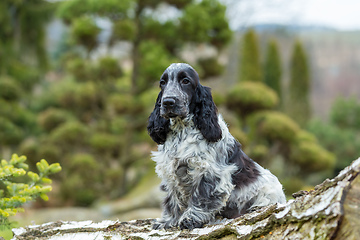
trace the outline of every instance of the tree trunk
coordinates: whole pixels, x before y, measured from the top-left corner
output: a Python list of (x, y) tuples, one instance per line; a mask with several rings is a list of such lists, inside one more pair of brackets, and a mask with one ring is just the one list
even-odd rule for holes
[(215, 223), (193, 231), (176, 229), (164, 230), (152, 230), (152, 219), (124, 222), (104, 221), (96, 224), (91, 221), (77, 222), (57, 222), (23, 228), (14, 229), (14, 239), (118, 239), (340, 239), (359, 239), (360, 233), (360, 175), (360, 157), (333, 179), (326, 180), (309, 192), (303, 191), (293, 194), (294, 198), (283, 205), (271, 205), (243, 215), (236, 219), (220, 219)]

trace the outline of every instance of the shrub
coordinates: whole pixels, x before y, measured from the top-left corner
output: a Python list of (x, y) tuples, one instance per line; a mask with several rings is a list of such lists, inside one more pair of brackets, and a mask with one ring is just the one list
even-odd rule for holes
[(8, 77), (4, 77), (4, 76), (0, 78), (0, 99), (3, 99), (7, 101), (14, 101), (18, 100), (21, 94), (21, 89), (19, 85), (16, 81), (15, 79)]
[(122, 19), (115, 22), (114, 23), (112, 29), (113, 30), (112, 32), (111, 41), (114, 42), (114, 41), (119, 40), (131, 41), (135, 38), (136, 30), (136, 26), (134, 22), (128, 19)]
[(224, 66), (219, 63), (216, 57), (211, 57), (209, 58), (202, 58), (198, 60), (198, 64), (200, 68), (202, 68), (203, 75), (201, 76), (204, 78), (218, 76), (223, 73), (224, 69)]
[(250, 124), (252, 134), (256, 134), (266, 138), (270, 140), (279, 140), (283, 142), (289, 143), (295, 140), (297, 134), (300, 130), (299, 126), (290, 118), (286, 115), (282, 113), (273, 111), (263, 111), (254, 114), (249, 117), (249, 126)]
[(98, 62), (98, 66), (96, 68), (96, 76), (97, 78), (100, 82), (105, 81), (111, 79), (116, 79), (122, 77), (124, 73), (123, 72), (122, 68), (121, 68), (117, 59), (110, 57), (102, 57), (104, 58), (100, 58)]
[(360, 129), (360, 104), (355, 97), (353, 97), (349, 99), (338, 98), (336, 100), (332, 106), (331, 110), (330, 115), (331, 122), (341, 128), (347, 128)]
[(324, 123), (318, 120), (314, 120), (309, 123), (307, 128), (311, 132), (319, 139), (321, 139), (320, 144), (324, 147), (329, 151), (333, 153), (337, 156), (336, 166), (336, 170), (340, 170), (347, 166), (356, 158), (360, 155), (360, 148), (359, 133), (352, 129), (346, 128), (340, 128), (334, 124), (328, 123)]
[(95, 149), (97, 151), (101, 153), (108, 152), (112, 152), (120, 149), (120, 145), (121, 145), (120, 141), (119, 136), (114, 135), (107, 133), (94, 133), (90, 138), (89, 142), (91, 147)]
[(96, 47), (97, 43), (97, 35), (99, 34), (100, 30), (100, 29), (92, 18), (88, 16), (82, 16), (80, 17), (75, 19), (71, 27), (71, 36), (73, 40), (76, 44), (82, 45), (88, 50), (86, 51), (90, 51)]
[[(25, 162), (27, 157), (13, 154), (10, 161), (2, 160), (0, 167), (0, 182), (3, 184), (4, 188), (0, 189), (0, 224), (7, 222), (7, 218), (14, 215), (18, 212), (24, 210), (20, 207), (27, 202), (34, 200), (39, 197), (47, 201), (49, 196), (45, 195), (53, 189), (47, 184), (51, 184), (51, 179), (48, 178), (49, 175), (59, 172), (61, 169), (60, 165), (57, 163), (49, 165), (46, 160), (43, 159), (35, 165), (37, 166), (38, 173), (28, 171), (28, 166)], [(16, 180), (21, 178), (20, 183)]]
[(335, 156), (331, 153), (326, 150), (319, 145), (312, 142), (307, 141), (303, 141), (296, 144), (291, 147), (291, 153), (290, 158), (297, 163), (300, 167), (308, 172), (311, 172), (325, 170), (333, 168), (335, 164)]
[(84, 142), (85, 141), (87, 137), (88, 131), (87, 127), (78, 122), (74, 121), (75, 122), (68, 122), (59, 126), (51, 132), (51, 139), (56, 143), (60, 143), (66, 145), (72, 145)]
[(110, 95), (108, 99), (108, 103), (110, 107), (110, 109), (116, 113), (117, 114), (121, 114), (130, 113), (134, 111), (135, 108), (136, 110), (136, 104), (133, 96), (129, 94), (112, 94), (114, 95)]
[(67, 112), (63, 110), (54, 108), (50, 108), (40, 113), (40, 114), (38, 118), (38, 122), (40, 125), (45, 131), (50, 132), (57, 127), (62, 124), (74, 118)]
[(248, 114), (257, 110), (267, 109), (271, 109), (275, 107), (278, 102), (278, 98), (274, 90), (273, 90), (261, 83), (249, 82), (243, 82), (245, 83), (240, 83), (236, 85), (229, 91), (226, 102), (228, 107), (233, 110), (241, 114)]
[(72, 58), (67, 61), (66, 62), (66, 67), (68, 71), (72, 74), (77, 82), (84, 82), (93, 80), (94, 76), (93, 75), (93, 67), (91, 62), (89, 61), (87, 61), (78, 57), (74, 58)]
[(23, 138), (24, 134), (23, 130), (17, 126), (13, 124), (14, 123), (6, 118), (0, 116), (0, 143), (3, 144), (7, 145), (12, 144), (18, 144), (21, 140)]

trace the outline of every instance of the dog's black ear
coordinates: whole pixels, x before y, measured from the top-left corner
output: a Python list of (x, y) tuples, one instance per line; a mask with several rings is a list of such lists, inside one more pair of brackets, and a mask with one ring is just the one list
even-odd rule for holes
[(160, 92), (157, 98), (153, 112), (149, 116), (147, 129), (149, 134), (154, 141), (158, 144), (162, 144), (165, 143), (167, 134), (170, 130), (169, 125), (170, 125), (170, 121), (160, 116), (160, 108), (161, 104), (162, 92)]
[(195, 100), (194, 119), (195, 125), (200, 131), (206, 140), (210, 142), (216, 142), (222, 138), (222, 132), (218, 122), (217, 109), (215, 104), (213, 101), (210, 89), (199, 84), (196, 90)]

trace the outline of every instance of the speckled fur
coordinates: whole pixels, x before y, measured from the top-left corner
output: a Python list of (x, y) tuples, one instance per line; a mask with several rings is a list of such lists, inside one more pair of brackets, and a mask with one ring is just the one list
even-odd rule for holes
[[(158, 151), (152, 152), (152, 158), (156, 163), (156, 172), (162, 180), (161, 188), (168, 193), (164, 200), (162, 218), (154, 224), (154, 229), (177, 227), (190, 229), (202, 226), (213, 221), (217, 215), (229, 218), (234, 218), (254, 208), (276, 203), (285, 203), (286, 199), (279, 181), (275, 176), (252, 160), (241, 150), (241, 146), (229, 132), (227, 125), (220, 114), (216, 115), (216, 107), (212, 100), (210, 91), (198, 83), (198, 79), (193, 79), (193, 87), (197, 90), (191, 91), (187, 88), (187, 92), (193, 92), (202, 96), (189, 96), (189, 93), (182, 93), (179, 99), (195, 99), (199, 105), (203, 104), (206, 110), (190, 107), (192, 103), (184, 102), (179, 103), (186, 112), (181, 112), (181, 117), (173, 117), (167, 120), (161, 117), (160, 113), (162, 94), (167, 95), (177, 93), (182, 90), (182, 86), (175, 86), (179, 81), (176, 76), (183, 71), (196, 71), (186, 64), (178, 64), (170, 67), (166, 71), (170, 88), (163, 87), (160, 93), (154, 110), (149, 119), (148, 130), (154, 141), (158, 142)], [(215, 134), (208, 134), (208, 131), (219, 131)], [(209, 126), (202, 126), (209, 119)], [(200, 117), (195, 115), (201, 113), (205, 116)], [(192, 74), (193, 78), (199, 76)]]

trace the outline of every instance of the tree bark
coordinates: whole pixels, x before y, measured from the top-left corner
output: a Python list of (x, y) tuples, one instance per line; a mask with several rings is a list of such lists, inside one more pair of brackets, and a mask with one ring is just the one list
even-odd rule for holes
[(151, 226), (154, 219), (138, 220), (126, 222), (106, 221), (95, 223), (91, 221), (75, 222), (59, 222), (14, 229), (14, 239), (98, 239), (214, 239), (340, 239), (358, 239), (360, 235), (360, 175), (360, 157), (333, 179), (326, 180), (309, 192), (301, 191), (293, 194), (294, 198), (283, 205), (271, 205), (241, 216), (235, 219), (219, 219), (215, 223), (207, 225), (203, 228), (195, 229), (191, 231), (175, 229), (165, 230), (152, 230)]

